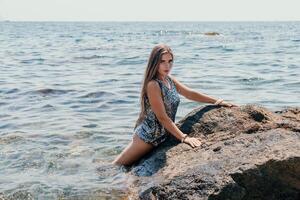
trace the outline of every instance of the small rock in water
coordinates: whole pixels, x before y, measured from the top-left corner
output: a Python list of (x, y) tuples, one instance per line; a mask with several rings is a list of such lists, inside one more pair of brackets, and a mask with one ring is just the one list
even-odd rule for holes
[(211, 36), (220, 35), (219, 33), (215, 32), (207, 32), (203, 34), (206, 35)]

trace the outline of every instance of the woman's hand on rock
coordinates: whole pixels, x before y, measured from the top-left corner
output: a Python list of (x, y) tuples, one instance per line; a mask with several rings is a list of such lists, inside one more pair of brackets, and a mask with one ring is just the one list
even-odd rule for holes
[(219, 105), (227, 107), (231, 107), (229, 108), (234, 107), (240, 107), (238, 105), (231, 103), (223, 101), (223, 102), (219, 104)]
[(186, 139), (185, 137), (184, 143), (188, 144), (192, 147), (195, 148), (193, 147), (197, 147), (201, 145), (201, 141), (199, 139), (192, 137), (187, 137)]

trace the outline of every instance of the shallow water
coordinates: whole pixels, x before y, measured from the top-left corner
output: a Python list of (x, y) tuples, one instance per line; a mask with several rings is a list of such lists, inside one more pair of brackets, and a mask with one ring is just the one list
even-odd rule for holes
[[(188, 86), (200, 92), (239, 104), (258, 104), (273, 110), (279, 110), (289, 106), (299, 106), (300, 78), (300, 22), (258, 23), (252, 22), (242, 23), (227, 23), (165, 22), (157, 23), (107, 22), (103, 23), (55, 22), (0, 22), (0, 164), (0, 197), (30, 199), (118, 199), (126, 195), (127, 189), (126, 174), (120, 169), (109, 164), (130, 141), (134, 124), (139, 112), (139, 94), (142, 78), (150, 51), (155, 44), (162, 42), (170, 45), (175, 55), (174, 65), (171, 73)], [(176, 117), (176, 122), (194, 108), (204, 104), (182, 98)], [(207, 36), (202, 33), (211, 31), (220, 32), (218, 36)]]

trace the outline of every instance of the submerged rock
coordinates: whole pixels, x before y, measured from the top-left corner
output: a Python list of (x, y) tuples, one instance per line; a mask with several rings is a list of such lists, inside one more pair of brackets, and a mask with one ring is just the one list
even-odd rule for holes
[(207, 32), (205, 33), (203, 34), (205, 35), (214, 36), (217, 35), (221, 35), (217, 32)]
[(170, 135), (168, 140), (155, 149), (134, 165), (129, 168), (129, 180), (131, 191), (130, 199), (198, 199), (221, 200), (226, 199), (230, 200), (275, 199), (295, 200), (300, 198), (300, 108), (291, 108), (281, 111), (272, 112), (265, 108), (255, 105), (248, 105), (232, 108), (210, 105), (195, 109), (176, 124), (180, 129), (191, 136), (200, 138), (202, 142), (201, 147), (193, 148), (186, 144), (180, 143)]

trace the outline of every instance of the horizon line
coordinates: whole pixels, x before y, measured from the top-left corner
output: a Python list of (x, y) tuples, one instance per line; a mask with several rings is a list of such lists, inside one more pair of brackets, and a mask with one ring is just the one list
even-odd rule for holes
[(2, 19), (4, 20), (0, 20), (0, 22), (300, 22), (300, 20), (222, 20), (224, 21), (220, 20), (16, 20)]

